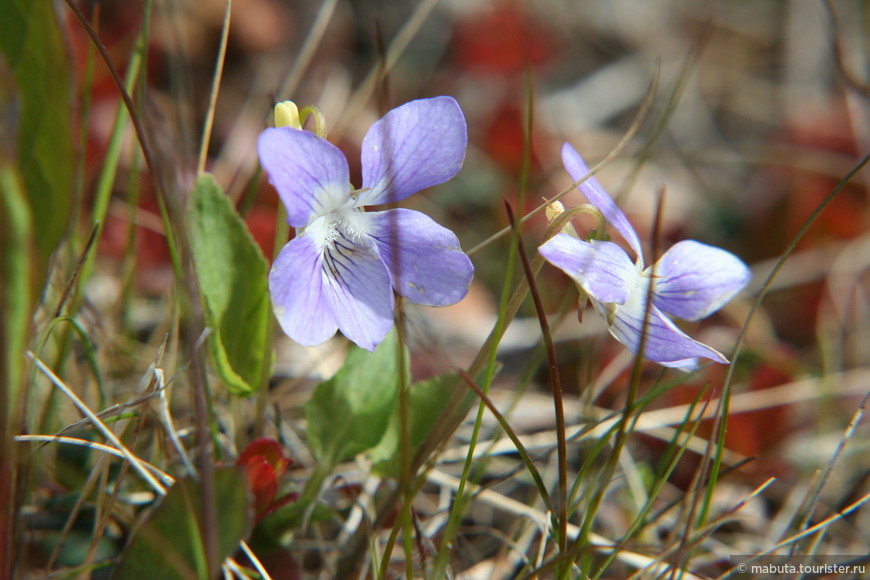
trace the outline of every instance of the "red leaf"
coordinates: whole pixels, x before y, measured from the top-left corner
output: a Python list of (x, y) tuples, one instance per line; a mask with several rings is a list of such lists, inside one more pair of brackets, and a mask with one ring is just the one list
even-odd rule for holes
[(292, 461), (284, 456), (283, 449), (277, 441), (271, 438), (265, 437), (252, 441), (238, 458), (236, 464), (242, 467), (249, 460), (255, 457), (259, 457), (267, 461), (272, 468), (276, 479), (280, 479), (292, 463)]
[(243, 465), (247, 475), (248, 483), (255, 500), (255, 508), (258, 515), (267, 510), (274, 500), (278, 488), (274, 470), (270, 464), (261, 456), (249, 457)]

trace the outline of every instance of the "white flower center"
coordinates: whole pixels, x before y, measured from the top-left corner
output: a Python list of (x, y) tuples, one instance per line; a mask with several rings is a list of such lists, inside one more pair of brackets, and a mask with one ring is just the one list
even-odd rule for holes
[(369, 221), (361, 208), (346, 206), (320, 216), (314, 220), (302, 231), (298, 231), (297, 235), (303, 234), (311, 237), (318, 247), (327, 251), (337, 243), (365, 246), (370, 245), (369, 239)]

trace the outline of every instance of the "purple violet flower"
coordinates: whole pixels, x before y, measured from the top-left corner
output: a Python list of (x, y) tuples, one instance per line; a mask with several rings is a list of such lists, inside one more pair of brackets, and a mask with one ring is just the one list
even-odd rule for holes
[(393, 110), (371, 126), (362, 143), (362, 189), (354, 190), (350, 184), (347, 159), (338, 148), (313, 133), (288, 127), (267, 128), (257, 140), (260, 161), (287, 210), (289, 224), (297, 229), (295, 238), (285, 245), (273, 263), (269, 278), (274, 311), (284, 332), (299, 344), (309, 346), (320, 344), (339, 331), (362, 348), (374, 350), (393, 326), (394, 290), (415, 304), (444, 306), (456, 303), (466, 295), (474, 269), (454, 234), (421, 213), (403, 208), (367, 213), (363, 207), (397, 202), (425, 188), (445, 182), (454, 176), (463, 164), (467, 141), (466, 121), (457, 102), (448, 96), (412, 101)]
[[(692, 321), (702, 319), (719, 309), (746, 285), (750, 278), (750, 270), (739, 258), (724, 250), (689, 240), (679, 242), (669, 249), (654, 266), (645, 268), (639, 238), (625, 215), (593, 176), (579, 186), (580, 191), (626, 241), (637, 257), (634, 263), (622, 247), (610, 241), (584, 241), (563, 233), (558, 234), (538, 248), (545, 259), (571, 277), (588, 296), (596, 311), (606, 319), (612, 335), (636, 354), (640, 344), (650, 280), (652, 275), (652, 305), (649, 310), (644, 357), (660, 364), (689, 371), (697, 368), (699, 356), (728, 365), (728, 360), (718, 351), (691, 338), (677, 328), (665, 314)], [(562, 158), (567, 171), (576, 182), (590, 172), (582, 158), (570, 144), (565, 143), (562, 149)]]

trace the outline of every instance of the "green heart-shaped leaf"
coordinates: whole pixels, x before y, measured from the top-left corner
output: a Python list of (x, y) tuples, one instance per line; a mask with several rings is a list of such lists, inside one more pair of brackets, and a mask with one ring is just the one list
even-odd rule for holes
[(238, 395), (250, 395), (260, 387), (273, 364), (269, 338), (272, 329), (267, 277), (268, 263), (235, 208), (211, 175), (205, 174), (198, 179), (188, 202), (187, 221), (198, 283), (203, 300), (206, 322), (212, 330), (209, 340), (209, 348), (217, 372), (230, 390)]
[(318, 385), (311, 399), (305, 406), (305, 412), (308, 423), (308, 438), (312, 452), (321, 464), (331, 467), (375, 446), (383, 435), (395, 404), (399, 376), (398, 341), (393, 330), (373, 352), (354, 346), (347, 356), (345, 363), (333, 378)]

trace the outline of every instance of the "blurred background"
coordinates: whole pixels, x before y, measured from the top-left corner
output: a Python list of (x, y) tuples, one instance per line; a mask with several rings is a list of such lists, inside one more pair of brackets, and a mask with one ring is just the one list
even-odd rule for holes
[[(411, 99), (445, 94), (457, 97), (468, 119), (470, 146), (461, 176), (427, 195), (408, 200), (457, 231), (465, 249), (472, 248), (506, 225), (501, 199), (517, 202), (524, 162), (523, 133), (531, 125), (531, 155), (524, 212), (570, 185), (557, 151), (568, 140), (593, 166), (618, 145), (653, 87), (651, 107), (622, 153), (599, 173), (599, 180), (622, 204), (644, 241), (649, 240), (657, 191), (664, 190), (663, 248), (684, 237), (723, 246), (756, 267), (755, 289), (811, 213), (869, 148), (867, 14), (866, 3), (817, 1), (729, 3), (693, 2), (446, 1), (436, 2), (235, 0), (207, 167), (240, 205), (266, 254), (271, 255), (277, 197), (258, 172), (254, 143), (260, 131), (270, 123), (273, 103), (287, 98), (323, 109), (332, 139), (346, 152), (356, 177), (359, 144), (367, 127), (385, 111)], [(779, 339), (809, 356), (817, 345), (821, 311), (840, 318), (843, 363), (865, 364), (870, 353), (851, 335), (867, 324), (858, 284), (865, 266), (858, 251), (868, 224), (866, 171), (847, 185), (800, 243), (799, 254), (774, 285), (791, 291), (773, 293), (765, 305)], [(225, 8), (223, 0), (154, 3), (147, 59), (149, 85), (145, 94), (145, 119), (169, 186), (181, 197), (191, 185)], [(122, 71), (142, 23), (142, 3), (104, 2), (85, 5), (86, 11), (98, 5), (100, 33)], [(97, 62), (87, 155), (94, 179), (118, 103), (117, 90)], [(500, 288), (501, 264), (481, 249), (476, 282), (486, 290)], [(143, 234), (139, 268), (162, 267), (158, 240)], [(81, 72), (88, 43), (78, 25), (68, 24)], [(124, 195), (113, 196), (119, 234), (128, 224)], [(160, 293), (162, 277), (151, 274), (138, 277), (145, 290)], [(102, 245), (107, 256), (122, 249), (109, 227)], [(146, 190), (138, 217), (145, 224), (155, 216)], [(542, 217), (527, 226), (531, 245), (545, 223)], [(849, 247), (855, 260), (835, 260)], [(565, 203), (582, 201), (575, 193)]]
[[(732, 3), (694, 2), (457, 0), (436, 2), (235, 0), (207, 167), (238, 204), (268, 258), (272, 254), (278, 199), (258, 170), (254, 145), (259, 132), (271, 123), (272, 104), (283, 99), (320, 106), (327, 120), (330, 140), (345, 150), (358, 185), (358, 149), (366, 128), (386, 110), (412, 99), (447, 94), (458, 99), (467, 117), (470, 143), (464, 170), (451, 182), (407, 202), (457, 232), (465, 250), (475, 249), (476, 280), (469, 298), (454, 308), (425, 312), (436, 327), (473, 349), (489, 331), (504, 273), (505, 237), (478, 250), (477, 245), (505, 226), (504, 198), (526, 213), (571, 184), (557, 152), (568, 140), (593, 166), (618, 146), (650, 94), (650, 106), (622, 152), (597, 175), (602, 184), (622, 204), (645, 243), (649, 244), (658, 192), (664, 192), (661, 249), (685, 237), (724, 247), (753, 266), (754, 280), (742, 303), (729, 308), (735, 322), (807, 218), (870, 148), (870, 89), (868, 85), (868, 8), (865, 2), (771, 1)], [(805, 364), (811, 369), (842, 369), (870, 364), (870, 313), (867, 308), (868, 226), (868, 173), (864, 170), (845, 186), (799, 243), (798, 250), (778, 275), (753, 325), (748, 347), (789, 377)], [(153, 3), (143, 110), (164, 180), (172, 194), (181, 199), (191, 186), (225, 9), (223, 0)], [(110, 273), (125, 255), (131, 221), (139, 225), (136, 280), (143, 295), (160, 296), (173, 280), (147, 178), (132, 214), (121, 175), (117, 181), (108, 225), (100, 246)], [(144, 18), (142, 2), (84, 3), (86, 13), (99, 6), (99, 31), (122, 71)], [(89, 125), (86, 180), (95, 180), (118, 101), (117, 92), (103, 67), (97, 62)], [(568, 283), (559, 272), (543, 270), (547, 302), (554, 310)], [(87, 53), (87, 40), (77, 24), (68, 24), (81, 77)], [(530, 249), (541, 241), (546, 221), (542, 214), (529, 220), (524, 231)], [(523, 346), (523, 327), (505, 340)], [(584, 201), (576, 192), (563, 199), (567, 205)], [(522, 147), (530, 128), (530, 156)], [(140, 162), (126, 171), (145, 171)]]
[[(278, 198), (258, 169), (255, 143), (277, 101), (288, 99), (323, 110), (332, 140), (348, 155), (354, 184), (359, 185), (359, 145), (368, 127), (387, 110), (413, 99), (447, 94), (457, 98), (468, 120), (469, 144), (464, 170), (453, 181), (405, 201), (456, 232), (465, 250), (473, 250), (476, 277), (468, 298), (452, 308), (411, 310), (415, 373), (421, 377), (468, 363), (492, 327), (505, 272), (508, 236), (477, 246), (507, 225), (503, 199), (525, 214), (572, 184), (558, 157), (563, 142), (570, 142), (592, 166), (623, 146), (597, 177), (622, 206), (649, 248), (658, 194), (663, 193), (660, 249), (687, 237), (731, 250), (753, 268), (753, 280), (747, 292), (709, 320), (687, 327), (693, 336), (730, 354), (753, 301), (777, 261), (815, 210), (870, 150), (870, 5), (860, 0), (727, 2), (602, 0), (457, 0), (393, 2), (385, 0), (233, 0), (228, 43), (207, 166), (233, 199), (268, 258), (274, 251)], [(754, 317), (735, 374), (739, 393), (771, 391), (768, 399), (731, 417), (728, 445), (734, 452), (761, 458), (746, 470), (790, 479), (826, 460), (870, 383), (870, 172), (862, 170), (840, 191), (798, 243)], [(153, 2), (147, 57), (147, 88), (140, 94), (144, 121), (158, 158), (158, 172), (180, 207), (195, 178), (197, 154), (226, 6), (223, 0), (163, 1)], [(138, 372), (162, 339), (167, 313), (162, 308), (174, 282), (156, 205), (131, 135), (112, 197), (109, 220), (99, 245), (99, 274), (91, 281), (89, 299), (96, 312), (125, 312), (103, 327), (108, 336), (146, 354), (128, 366)], [(622, 346), (610, 339), (592, 312), (578, 325), (571, 285), (561, 273), (546, 267), (539, 278), (545, 307), (565, 318), (558, 331), (560, 358), (568, 391), (577, 398), (591, 382), (597, 385), (598, 403), (618, 406), (631, 364)], [(324, 377), (337, 369), (339, 345), (305, 350), (280, 340), (273, 389), (275, 403), (292, 414), (310, 392), (292, 379)], [(143, 22), (144, 2), (125, 0), (81, 3), (123, 73)], [(118, 92), (99, 61), (94, 69), (86, 149), (85, 192), (93, 191), (119, 103)], [(504, 338), (499, 386), (510, 391), (541, 335), (529, 304)], [(832, 504), (867, 491), (866, 442), (846, 460), (845, 478), (833, 487)], [(705, 384), (722, 385), (726, 368), (714, 365), (662, 399), (661, 408), (690, 402)], [(88, 39), (70, 16), (67, 23), (80, 89), (86, 70)], [(541, 213), (527, 221), (522, 234), (530, 252), (542, 241), (547, 221)], [(585, 201), (576, 191), (562, 199), (567, 206)], [(143, 188), (131, 199), (127, 184), (135, 181)], [(691, 464), (673, 480), (692, 478)], [(809, 386), (799, 381), (805, 377), (822, 377)], [(81, 215), (82, 231), (90, 228), (87, 214)], [(580, 232), (594, 224), (577, 219)]]

